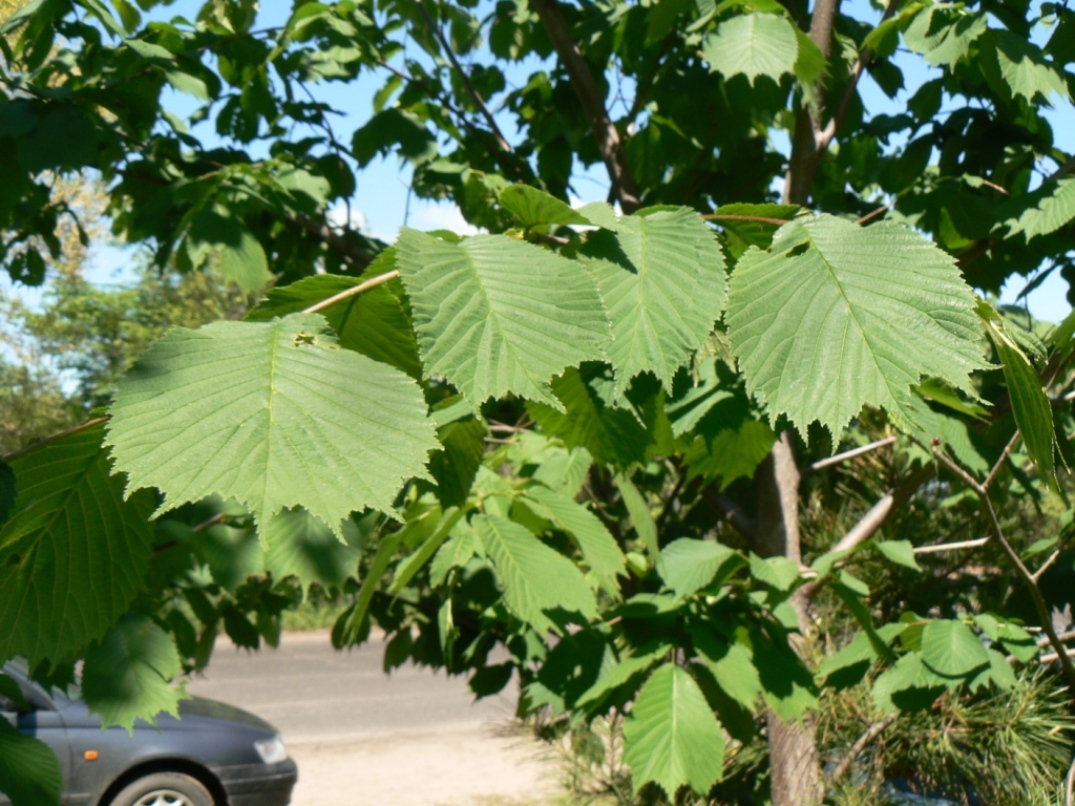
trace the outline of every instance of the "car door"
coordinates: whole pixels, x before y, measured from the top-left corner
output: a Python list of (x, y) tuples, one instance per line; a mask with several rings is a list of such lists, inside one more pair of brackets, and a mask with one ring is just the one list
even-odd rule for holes
[[(36, 738), (49, 746), (57, 757), (64, 782), (70, 780), (71, 770), (70, 753), (63, 719), (52, 702), (38, 691), (20, 681), (26, 700), (26, 704), (18, 704), (0, 694), (0, 716), (19, 729), (21, 734)], [(64, 792), (63, 804), (76, 804), (88, 802), (88, 798), (78, 798), (77, 793)], [(0, 804), (7, 805), (11, 801), (0, 792)]]

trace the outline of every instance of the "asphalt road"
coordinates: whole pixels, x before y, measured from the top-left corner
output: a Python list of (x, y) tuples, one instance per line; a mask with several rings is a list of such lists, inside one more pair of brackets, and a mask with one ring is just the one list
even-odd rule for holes
[(333, 651), (327, 632), (286, 634), (279, 649), (265, 649), (256, 653), (237, 649), (226, 642), (218, 644), (206, 675), (187, 684), (190, 694), (226, 701), (257, 714), (278, 727), (301, 773), (293, 797), (293, 806), (493, 806), (543, 804), (556, 795), (557, 768), (547, 751), (511, 722), (515, 691), (476, 702), (463, 680), (408, 665), (387, 675), (382, 670), (383, 643), (376, 638), (358, 649), (340, 652)]

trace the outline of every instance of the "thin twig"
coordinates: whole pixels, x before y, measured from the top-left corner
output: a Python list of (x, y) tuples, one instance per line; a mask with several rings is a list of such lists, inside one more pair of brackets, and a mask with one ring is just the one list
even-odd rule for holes
[(856, 224), (862, 225), (868, 222), (877, 216), (889, 210), (893, 206), (895, 199), (894, 199), (879, 207), (867, 214), (857, 219)]
[[(1061, 642), (1069, 641), (1075, 639), (1075, 630), (1070, 630), (1063, 633), (1061, 633), (1057, 636)], [(1038, 640), (1038, 646), (1043, 647), (1049, 645), (1049, 639), (1046, 637)]]
[(1058, 558), (1062, 551), (1058, 548), (1051, 553), (1051, 554), (1032, 576), (1035, 582), (1039, 581), (1041, 577), (1051, 566)]
[(1040, 656), (1038, 659), (1039, 663), (1044, 664), (1052, 663), (1064, 658), (1070, 663), (1073, 656), (1075, 656), (1075, 648), (1065, 649), (1063, 653), (1054, 652), (1049, 654)]
[(1016, 445), (1021, 435), (1020, 431), (1017, 429), (1008, 442), (1000, 457), (991, 469), (982, 487), (988, 491), (997, 474)]
[(1056, 633), (1048, 606), (1034, 577), (1005, 536), (987, 489), (979, 484), (956, 463), (944, 453), (935, 449), (933, 455), (951, 471), (962, 479), (970, 488), (976, 492), (989, 519), (994, 538), (1000, 545), (1026, 586), (1042, 627), (1049, 639), (1049, 644), (1055, 649), (1071, 691), (1075, 694), (1075, 665)]
[(374, 277), (358, 285), (343, 291), (304, 309), (302, 313), (312, 313), (322, 310), (350, 297), (364, 292), (372, 288), (383, 284), (399, 276), (399, 270), (394, 270)]
[(226, 517), (226, 513), (220, 512), (207, 519), (193, 527), (191, 531), (195, 533), (199, 533), (215, 525), (223, 523)]
[(948, 543), (931, 545), (916, 547), (912, 550), (914, 554), (923, 554), (936, 553), (976, 548), (986, 545), (992, 538), (987, 536), (975, 539)]
[(817, 461), (804, 468), (804, 473), (815, 472), (822, 469), (890, 445), (897, 441), (897, 436), (890, 436), (853, 449), (848, 450)]
[(84, 423), (65, 430), (44, 438), (33, 443), (24, 448), (20, 449), (0, 458), (5, 462), (13, 460), (66, 437), (93, 427), (108, 420), (108, 415), (92, 419)]
[(512, 148), (504, 136), (497, 123), (494, 116), (483, 98), (474, 85), (470, 77), (462, 67), (450, 46), (440, 27), (433, 19), (426, 8), (424, 0), (419, 0), (416, 4), (426, 23), (443, 49), (450, 64), (459, 77), (495, 136), (500, 149), (506, 152), (511, 152)]
[(835, 783), (841, 780), (851, 767), (854, 761), (862, 751), (896, 720), (899, 715), (899, 711), (893, 711), (880, 720), (872, 724), (854, 743), (831, 774), (831, 781)]

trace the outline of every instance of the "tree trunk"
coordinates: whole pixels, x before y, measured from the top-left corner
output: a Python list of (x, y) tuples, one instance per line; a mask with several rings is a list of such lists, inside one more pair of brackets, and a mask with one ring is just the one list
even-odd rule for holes
[[(765, 461), (760, 465), (755, 476), (758, 492), (757, 551), (764, 556), (784, 556), (797, 562), (802, 562), (798, 517), (799, 493), (799, 474), (792, 448), (790, 432), (784, 432)], [(766, 714), (770, 759), (771, 795), (773, 806), (812, 806), (821, 802), (822, 794), (814, 715), (808, 713), (801, 722), (786, 722), (770, 709)], [(801, 656), (804, 652), (809, 622), (806, 597), (796, 593), (792, 600), (798, 614), (801, 636), (791, 643)]]

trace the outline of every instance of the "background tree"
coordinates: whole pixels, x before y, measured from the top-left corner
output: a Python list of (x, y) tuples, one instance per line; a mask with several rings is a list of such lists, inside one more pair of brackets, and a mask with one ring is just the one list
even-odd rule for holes
[[(902, 712), (967, 707), (1022, 684), (1012, 668), (1041, 661), (1036, 628), (1075, 690), (1054, 582), (1068, 572), (1055, 456), (1067, 454), (1072, 320), (1043, 333), (971, 293), (995, 294), (1011, 276), (1070, 275), (1071, 160), (1055, 140), (1046, 105), (1069, 99), (1072, 12), (1059, 4), (890, 2), (882, 7), (800, 2), (512, 3), (385, 2), (298, 5), (286, 20), (263, 24), (253, 3), (212, 0), (188, 20), (122, 2), (40, 0), (7, 21), (0, 132), (16, 166), (0, 204), (5, 264), (16, 283), (41, 283), (47, 254), (60, 258), (59, 228), (80, 210), (52, 194), (54, 177), (85, 168), (103, 177), (113, 231), (189, 277), (206, 270), (250, 293), (273, 286), (245, 320), (170, 331), (123, 378), (108, 414), (63, 437), (11, 455), (0, 542), (0, 617), (12, 619), (0, 656), (26, 655), (42, 678), (60, 679), (84, 653), (86, 697), (110, 721), (173, 705), (178, 691), (132, 658), (104, 658), (105, 632), (114, 629), (200, 667), (221, 625), (244, 646), (278, 635), (280, 614), (314, 579), (353, 590), (354, 601), (333, 632), (338, 645), (363, 640), (373, 619), (390, 633), (386, 664), (412, 659), (474, 674), (475, 691), (493, 692), (519, 674), (523, 710), (545, 708), (575, 720), (624, 713), (625, 758), (641, 798), (705, 796), (801, 805), (822, 799)], [(453, 201), (484, 236), (404, 231), (393, 248), (334, 221), (327, 210), (343, 199), (367, 206), (361, 171), (390, 153), (409, 164), (415, 196)], [(92, 571), (107, 591), (85, 624), (61, 619), (63, 595), (50, 571), (59, 556), (102, 557)], [(871, 692), (861, 737), (818, 747), (817, 699), (856, 685)], [(954, 565), (904, 524), (945, 511), (987, 538), (946, 548), (981, 553)], [(327, 87), (376, 81), (372, 116), (341, 140)], [(583, 171), (607, 174), (608, 201), (574, 209), (565, 203)], [(145, 684), (145, 701), (124, 702), (101, 679), (126, 661)], [(51, 514), (93, 495), (93, 528), (67, 534)], [(1009, 529), (1020, 504), (1033, 508), (1044, 544)], [(861, 94), (867, 75), (899, 112), (870, 114)], [(737, 766), (762, 735), (768, 763)], [(888, 456), (883, 474), (861, 474), (861, 457)], [(29, 594), (56, 607), (16, 616)], [(842, 755), (824, 783), (821, 750)], [(512, 660), (487, 664), (498, 641)]]

